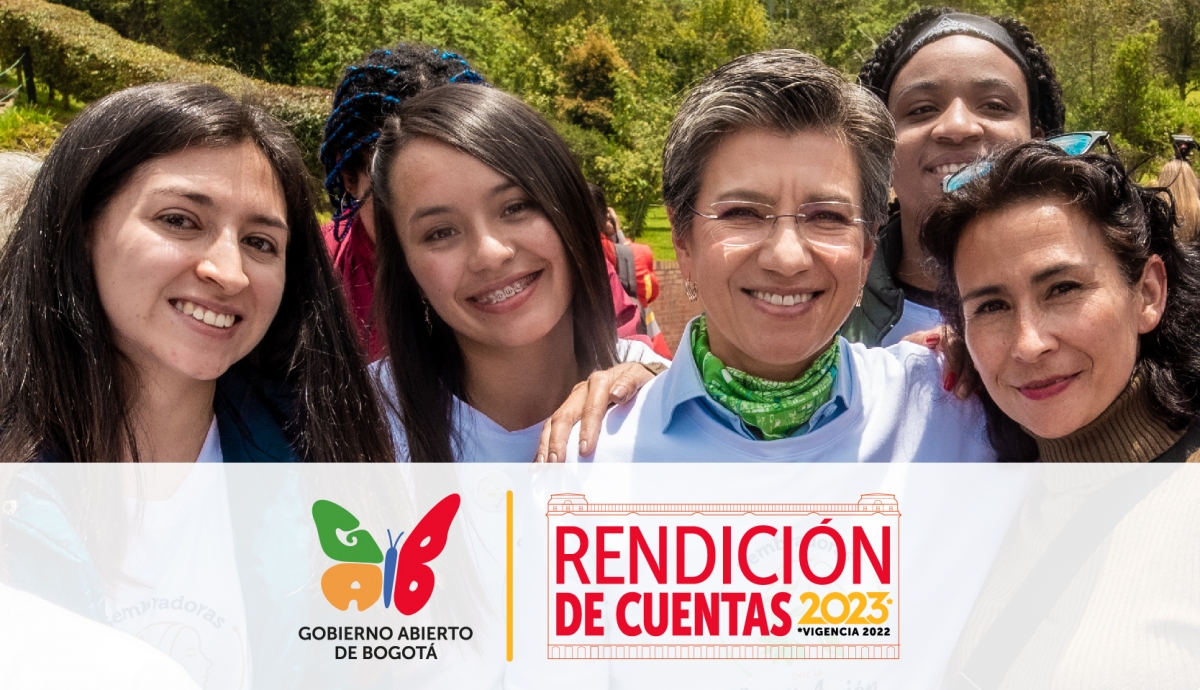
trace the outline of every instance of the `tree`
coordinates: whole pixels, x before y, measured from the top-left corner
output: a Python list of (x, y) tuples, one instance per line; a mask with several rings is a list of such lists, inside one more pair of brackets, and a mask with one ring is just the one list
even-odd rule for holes
[(1177, 88), (1180, 100), (1186, 99), (1191, 84), (1200, 69), (1200, 0), (1167, 0), (1158, 7), (1158, 21), (1161, 32), (1159, 43), (1159, 48), (1167, 73)]
[(303, 37), (308, 24), (316, 18), (319, 0), (273, 0), (269, 2), (258, 2), (254, 0), (177, 0), (160, 6), (169, 48), (183, 57), (202, 61), (210, 60), (233, 67), (246, 74), (277, 82), (294, 83), (302, 69), (300, 62)]
[(1169, 146), (1169, 134), (1185, 129), (1192, 129), (1196, 118), (1183, 103), (1174, 97), (1172, 85), (1166, 76), (1156, 70), (1156, 54), (1161, 32), (1156, 22), (1151, 22), (1144, 31), (1127, 36), (1117, 44), (1112, 61), (1112, 76), (1104, 91), (1100, 112), (1106, 113), (1107, 129), (1116, 134), (1141, 157), (1148, 158), (1164, 154)]

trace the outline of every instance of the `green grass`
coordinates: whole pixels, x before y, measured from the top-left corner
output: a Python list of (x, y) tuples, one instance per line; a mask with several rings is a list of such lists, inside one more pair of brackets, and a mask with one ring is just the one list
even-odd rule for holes
[(634, 241), (649, 245), (653, 250), (655, 259), (661, 261), (672, 261), (676, 260), (675, 250), (671, 240), (671, 231), (664, 206), (652, 206), (649, 211), (641, 234)]
[[(39, 101), (37, 105), (30, 104), (22, 92), (0, 110), (0, 150), (12, 150), (42, 154), (46, 153), (66, 124), (83, 107), (82, 103), (68, 97), (65, 107), (61, 95), (51, 100), (45, 85), (39, 85), (38, 91)], [(11, 73), (0, 79), (0, 96), (9, 93), (17, 84)]]

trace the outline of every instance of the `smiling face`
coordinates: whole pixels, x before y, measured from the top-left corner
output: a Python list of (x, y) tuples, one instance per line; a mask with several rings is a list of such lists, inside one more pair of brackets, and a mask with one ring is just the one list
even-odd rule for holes
[(942, 195), (942, 179), (1001, 143), (1026, 141), (1033, 137), (1027, 84), (1020, 67), (1002, 51), (990, 42), (969, 36), (956, 35), (940, 39), (920, 49), (896, 76), (889, 93), (888, 108), (896, 123), (897, 138), (894, 189), (903, 213), (919, 221)]
[(101, 304), (113, 328), (116, 344), (145, 378), (180, 377), (187, 380), (212, 381), (257, 346), (273, 320), (282, 299), (288, 236), (283, 190), (267, 158), (251, 143), (221, 148), (190, 148), (144, 163), (97, 215), (91, 245), (92, 263)]
[[(712, 240), (712, 220), (694, 215), (691, 230), (676, 245), (683, 276), (696, 282), (707, 317), (712, 352), (727, 365), (770, 380), (789, 381), (803, 372), (830, 343), (853, 307), (865, 281), (873, 250), (861, 228), (855, 228), (845, 247), (812, 242), (792, 218), (777, 220), (772, 234), (756, 246), (729, 247)], [(702, 209), (730, 200), (773, 205), (776, 214), (794, 214), (802, 203), (836, 201), (862, 206), (858, 166), (847, 144), (843, 140), (818, 131), (804, 131), (790, 136), (754, 128), (724, 137), (705, 165), (695, 208)], [(690, 209), (675, 209), (672, 214), (691, 213)]]
[(538, 341), (556, 329), (570, 333), (570, 305), (573, 292), (571, 275), (563, 243), (549, 219), (525, 191), (486, 164), (456, 148), (428, 138), (419, 137), (404, 146), (394, 160), (389, 183), (393, 219), (409, 268), (433, 310), (451, 327), (464, 351), (476, 346), (491, 348), (518, 348)]
[(963, 303), (967, 346), (989, 394), (1005, 414), (1042, 438), (1058, 438), (1074, 432), (1097, 418), (1127, 386), (1138, 356), (1138, 336), (1156, 328), (1165, 306), (1166, 276), (1162, 260), (1152, 255), (1136, 285), (1129, 286), (1099, 230), (1079, 209), (1058, 200), (1030, 200), (974, 219), (965, 229), (955, 252), (955, 276)]

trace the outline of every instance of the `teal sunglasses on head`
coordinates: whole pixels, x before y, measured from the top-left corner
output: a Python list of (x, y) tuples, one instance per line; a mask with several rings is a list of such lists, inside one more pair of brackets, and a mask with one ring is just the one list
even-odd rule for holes
[[(1055, 146), (1072, 156), (1084, 155), (1091, 152), (1101, 145), (1106, 149), (1109, 155), (1116, 156), (1115, 151), (1112, 146), (1110, 135), (1107, 131), (1085, 131), (1068, 133), (1046, 139), (1045, 142)], [(987, 159), (974, 162), (943, 179), (942, 188), (945, 193), (956, 191), (970, 182), (990, 172), (992, 165)]]

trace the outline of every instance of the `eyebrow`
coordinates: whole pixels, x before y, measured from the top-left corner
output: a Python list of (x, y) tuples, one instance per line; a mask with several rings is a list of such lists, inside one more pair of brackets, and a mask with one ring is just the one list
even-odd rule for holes
[(420, 208), (410, 216), (410, 222), (416, 221), (431, 216), (447, 213), (451, 211), (451, 207), (444, 205)]
[[(417, 221), (428, 217), (453, 211), (452, 206), (444, 205), (420, 208), (411, 215), (410, 222)], [(519, 185), (509, 180), (505, 180), (488, 191), (488, 196), (495, 196), (503, 193)]]
[(1074, 264), (1063, 262), (1044, 269), (1034, 275), (1031, 282), (1035, 284), (1046, 282), (1058, 274), (1065, 272), (1074, 267)]
[(183, 197), (203, 206), (210, 207), (215, 206), (215, 201), (209, 196), (189, 189), (184, 187), (171, 186), (154, 189), (150, 194), (154, 196), (176, 196)]
[[(155, 189), (149, 193), (153, 196), (173, 196), (182, 197), (207, 208), (214, 208), (217, 204), (211, 196), (183, 187), (172, 186)], [(289, 231), (287, 223), (276, 216), (265, 214), (254, 214), (249, 219), (250, 223), (256, 225), (263, 225)]]
[[(913, 83), (897, 93), (896, 97), (902, 97), (914, 91), (935, 91), (943, 87), (944, 83), (932, 80), (925, 80)], [(973, 88), (1007, 87), (1015, 90), (1018, 87), (1009, 80), (996, 77), (971, 80), (970, 85)]]
[[(777, 203), (764, 193), (747, 189), (733, 189), (718, 195), (716, 203), (732, 201), (744, 201), (774, 206)], [(819, 202), (839, 202), (853, 205), (857, 205), (849, 196), (837, 191), (822, 191), (806, 194), (801, 204)]]
[[(1074, 268), (1076, 264), (1069, 263), (1065, 263), (1056, 264), (1038, 272), (1032, 277), (1031, 283), (1036, 284), (1043, 283), (1062, 273)], [(961, 297), (961, 301), (965, 303), (971, 300), (1001, 294), (1004, 289), (998, 285), (990, 285), (978, 288), (967, 293)]]
[(489, 196), (496, 196), (518, 186), (515, 182), (506, 179), (506, 180), (492, 188), (489, 192)]

